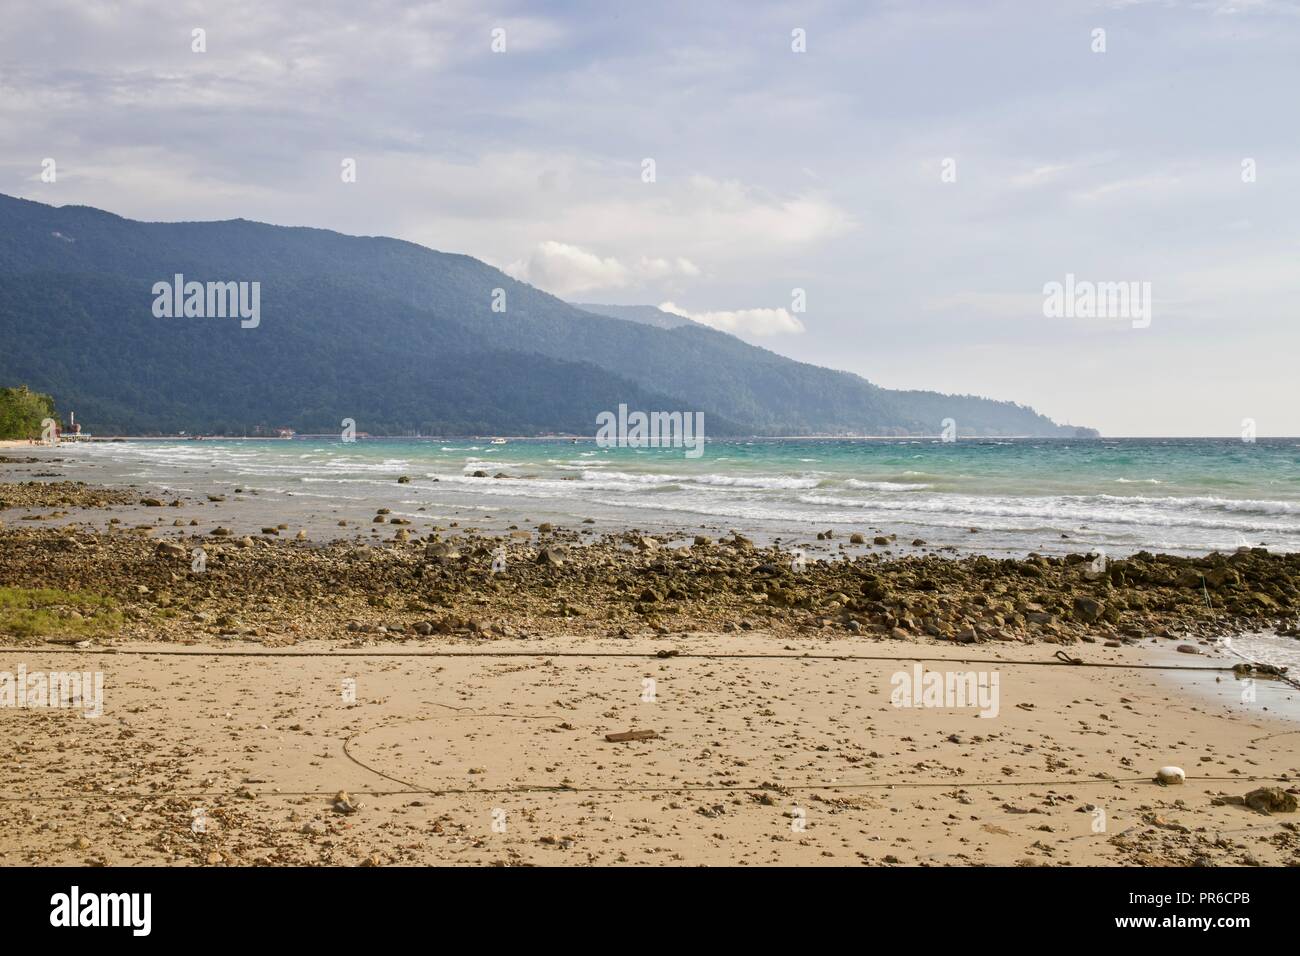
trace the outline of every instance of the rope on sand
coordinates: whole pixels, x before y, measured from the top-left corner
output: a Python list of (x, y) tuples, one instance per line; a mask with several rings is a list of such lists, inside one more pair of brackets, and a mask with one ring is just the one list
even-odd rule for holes
[(956, 658), (922, 655), (894, 655), (795, 653), (783, 654), (752, 652), (731, 653), (685, 652), (674, 650), (598, 652), (530, 650), (476, 650), (454, 651), (425, 650), (411, 651), (356, 651), (206, 650), (172, 649), (135, 650), (111, 648), (30, 648), (0, 647), (0, 653), (53, 654), (87, 655), (98, 654), (130, 656), (314, 658), (491, 658), (674, 659), (739, 660), (880, 661), (897, 662), (908, 661), (965, 664), (993, 664), (1005, 666), (1072, 666), (1140, 670), (1223, 672), (1232, 671), (1232, 667), (1212, 665), (1149, 664), (1087, 661), (1071, 657), (1059, 650), (1054, 659), (1042, 660), (961, 657)]

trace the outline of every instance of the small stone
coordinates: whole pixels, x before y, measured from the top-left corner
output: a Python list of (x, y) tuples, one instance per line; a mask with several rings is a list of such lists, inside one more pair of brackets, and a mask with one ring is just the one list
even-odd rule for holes
[(1186, 775), (1184, 770), (1175, 766), (1166, 766), (1159, 769), (1155, 778), (1158, 783), (1165, 786), (1174, 785), (1180, 785), (1185, 783)]
[(348, 815), (356, 813), (360, 805), (352, 802), (348, 792), (340, 790), (336, 795), (331, 808), (337, 813)]
[(425, 557), (427, 561), (444, 562), (452, 561), (460, 557), (460, 552), (456, 547), (445, 542), (432, 542), (425, 545)]
[(558, 548), (547, 548), (541, 549), (535, 562), (543, 565), (560, 566), (564, 563), (564, 555)]

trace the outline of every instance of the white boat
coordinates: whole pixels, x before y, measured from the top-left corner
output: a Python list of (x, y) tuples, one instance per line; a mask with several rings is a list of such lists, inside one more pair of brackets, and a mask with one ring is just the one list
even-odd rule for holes
[(490, 440), (490, 444), (495, 445), (503, 445), (507, 443), (507, 440), (503, 438), (494, 438)]

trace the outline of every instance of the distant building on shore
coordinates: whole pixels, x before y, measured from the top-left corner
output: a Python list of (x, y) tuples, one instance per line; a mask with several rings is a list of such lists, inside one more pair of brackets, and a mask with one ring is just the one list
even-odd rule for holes
[(70, 412), (68, 422), (66, 426), (56, 422), (54, 426), (54, 434), (57, 440), (64, 441), (73, 441), (87, 439), (93, 437), (88, 433), (83, 433), (81, 424), (75, 421), (75, 412)]

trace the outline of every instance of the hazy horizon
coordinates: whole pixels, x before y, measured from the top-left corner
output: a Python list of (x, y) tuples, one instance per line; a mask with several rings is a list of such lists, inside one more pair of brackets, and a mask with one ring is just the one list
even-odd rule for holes
[[(651, 305), (675, 311), (801, 361), (854, 372), (881, 386), (977, 395), (1029, 405), (1057, 421), (1098, 428), (1107, 437), (1233, 437), (1253, 418), (1260, 438), (1300, 435), (1294, 363), (1300, 332), (1287, 310), (1295, 290), (1293, 215), (1300, 169), (1286, 95), (1294, 87), (1300, 7), (1292, 3), (995, 3), (974, 11), (961, 3), (667, 4), (654, 10), (575, 3), (498, 5), (488, 14), (460, 0), (436, 4), (374, 3), (361, 26), (354, 6), (330, 2), (297, 11), (242, 2), (159, 10), (131, 1), (99, 10), (61, 3), (12, 11), (0, 39), (0, 192), (55, 205), (86, 204), (137, 220), (244, 219), (398, 238), (479, 258), (568, 301)], [(1070, 277), (1101, 283), (1150, 283), (1150, 320), (1045, 317), (1044, 286)], [(42, 181), (44, 159), (56, 160), (57, 181)], [(343, 182), (341, 165), (355, 159), (356, 182)], [(193, 52), (193, 30), (204, 29), (205, 52)]]

